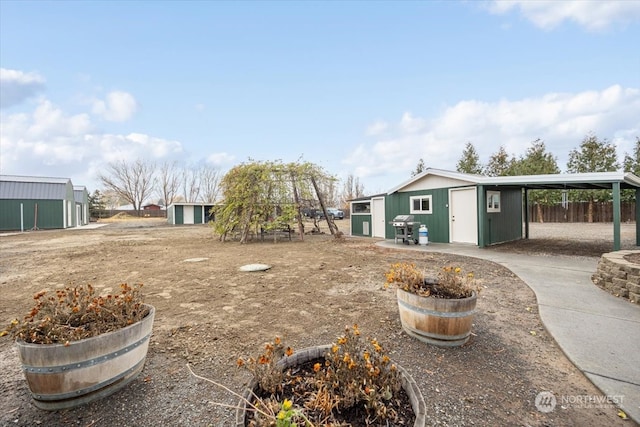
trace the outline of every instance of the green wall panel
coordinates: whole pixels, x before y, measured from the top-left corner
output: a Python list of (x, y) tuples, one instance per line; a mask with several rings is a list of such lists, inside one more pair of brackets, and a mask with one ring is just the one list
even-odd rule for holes
[(521, 239), (523, 236), (523, 197), (521, 189), (505, 189), (497, 187), (485, 187), (485, 191), (500, 191), (501, 207), (499, 213), (486, 213), (484, 232), (485, 243), (488, 245)]
[(417, 191), (396, 193), (386, 196), (385, 203), (385, 213), (387, 221), (385, 232), (387, 239), (393, 239), (395, 235), (395, 228), (388, 223), (397, 215), (406, 215), (410, 214), (410, 197), (431, 195), (432, 214), (414, 214), (414, 221), (426, 225), (429, 231), (429, 241), (434, 242), (448, 243), (450, 239), (449, 236), (449, 211), (448, 206), (449, 202), (448, 189), (433, 189), (431, 190), (423, 190)]
[(194, 224), (202, 224), (203, 222), (203, 216), (202, 212), (203, 210), (202, 206), (196, 205), (197, 206), (193, 206), (194, 212)]
[(175, 211), (175, 224), (184, 224), (184, 206), (180, 205), (176, 205), (175, 207), (174, 205)]
[[(40, 229), (56, 229), (63, 228), (64, 224), (63, 211), (63, 201), (59, 200), (23, 200), (9, 199), (0, 201), (0, 230), (9, 231), (21, 230), (21, 212), (20, 205), (23, 204), (23, 224), (24, 230), (29, 230), (33, 228), (34, 224)], [(38, 208), (37, 215), (37, 225), (35, 222), (35, 209), (36, 203)], [(73, 203), (71, 208), (75, 209), (75, 203)]]
[[(372, 228), (371, 215), (358, 214), (356, 215), (351, 215), (351, 234), (357, 236), (363, 236), (370, 237), (372, 234)], [(363, 224), (368, 221), (369, 227), (368, 232), (366, 235), (363, 230)]]

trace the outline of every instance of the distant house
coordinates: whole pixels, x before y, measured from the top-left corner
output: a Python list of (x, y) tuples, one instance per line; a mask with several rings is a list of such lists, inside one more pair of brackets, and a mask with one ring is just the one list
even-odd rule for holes
[(143, 210), (146, 211), (157, 211), (162, 210), (162, 207), (160, 205), (154, 204), (149, 204), (144, 206), (143, 205)]
[(88, 193), (85, 187), (80, 186), (74, 187), (70, 179), (66, 178), (39, 177), (0, 175), (0, 230), (4, 231), (48, 229), (57, 229), (73, 227), (88, 224)]

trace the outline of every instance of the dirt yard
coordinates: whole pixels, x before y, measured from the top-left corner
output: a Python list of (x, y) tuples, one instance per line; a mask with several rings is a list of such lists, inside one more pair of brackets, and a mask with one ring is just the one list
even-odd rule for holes
[[(616, 407), (579, 407), (558, 405), (552, 413), (539, 413), (534, 404), (537, 393), (550, 390), (557, 396), (601, 396), (600, 392), (569, 362), (541, 324), (533, 292), (508, 270), (489, 262), (449, 255), (429, 254), (378, 248), (371, 239), (349, 238), (339, 241), (328, 235), (306, 235), (303, 241), (254, 242), (244, 245), (233, 242), (220, 243), (207, 226), (167, 226), (155, 220), (115, 223), (96, 229), (41, 231), (0, 237), (0, 324), (7, 324), (14, 318), (23, 316), (32, 307), (31, 295), (43, 289), (54, 289), (71, 284), (91, 283), (107, 294), (123, 282), (144, 284), (145, 299), (157, 309), (147, 362), (142, 374), (123, 390), (99, 402), (71, 410), (48, 412), (37, 409), (32, 403), (11, 338), (0, 338), (0, 426), (233, 426), (233, 410), (216, 406), (215, 402), (235, 405), (236, 399), (227, 392), (190, 375), (186, 366), (188, 362), (195, 372), (240, 391), (249, 378), (247, 372), (236, 368), (237, 357), (257, 355), (265, 342), (279, 336), (294, 348), (330, 343), (342, 333), (344, 327), (357, 323), (364, 334), (379, 339), (395, 361), (407, 369), (420, 386), (428, 407), (427, 425), (453, 426), (630, 426), (634, 423), (620, 419)], [(444, 349), (425, 345), (402, 332), (394, 292), (383, 288), (383, 273), (390, 263), (408, 259), (435, 269), (449, 262), (473, 271), (484, 287), (478, 302), (478, 311), (471, 340), (462, 348)], [(566, 239), (545, 239), (537, 243), (523, 242), (489, 250), (512, 250), (551, 253), (554, 249), (569, 256), (599, 256), (601, 241), (583, 242), (578, 249), (565, 245)], [(239, 272), (240, 265), (262, 263), (273, 266), (267, 272)], [(338, 227), (347, 227), (347, 221), (337, 221)]]

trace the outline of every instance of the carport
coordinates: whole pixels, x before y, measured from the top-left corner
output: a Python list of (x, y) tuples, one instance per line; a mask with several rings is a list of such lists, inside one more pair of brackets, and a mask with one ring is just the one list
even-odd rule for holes
[(524, 210), (525, 238), (529, 239), (529, 224), (528, 211), (529, 199), (528, 194), (530, 190), (608, 190), (612, 192), (613, 206), (613, 251), (621, 250), (621, 242), (620, 226), (621, 220), (621, 190), (626, 189), (635, 190), (635, 212), (636, 234), (636, 245), (640, 246), (640, 177), (631, 173), (609, 172), (591, 173), (511, 176), (490, 177), (479, 180), (478, 185), (479, 243), (480, 248), (487, 246), (485, 227), (488, 222), (486, 206), (494, 202), (486, 197), (487, 192), (496, 191), (503, 189), (520, 189), (524, 194)]

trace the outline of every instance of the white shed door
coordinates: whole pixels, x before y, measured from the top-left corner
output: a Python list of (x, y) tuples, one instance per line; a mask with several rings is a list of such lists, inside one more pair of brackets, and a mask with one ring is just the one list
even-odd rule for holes
[(372, 223), (372, 237), (385, 238), (385, 213), (384, 198), (373, 198), (371, 201)]
[(194, 224), (194, 206), (184, 206), (183, 214), (184, 224)]
[(469, 243), (478, 244), (477, 203), (477, 198), (476, 187), (471, 188), (455, 189), (451, 189), (449, 193), (450, 233), (450, 241), (453, 243)]

